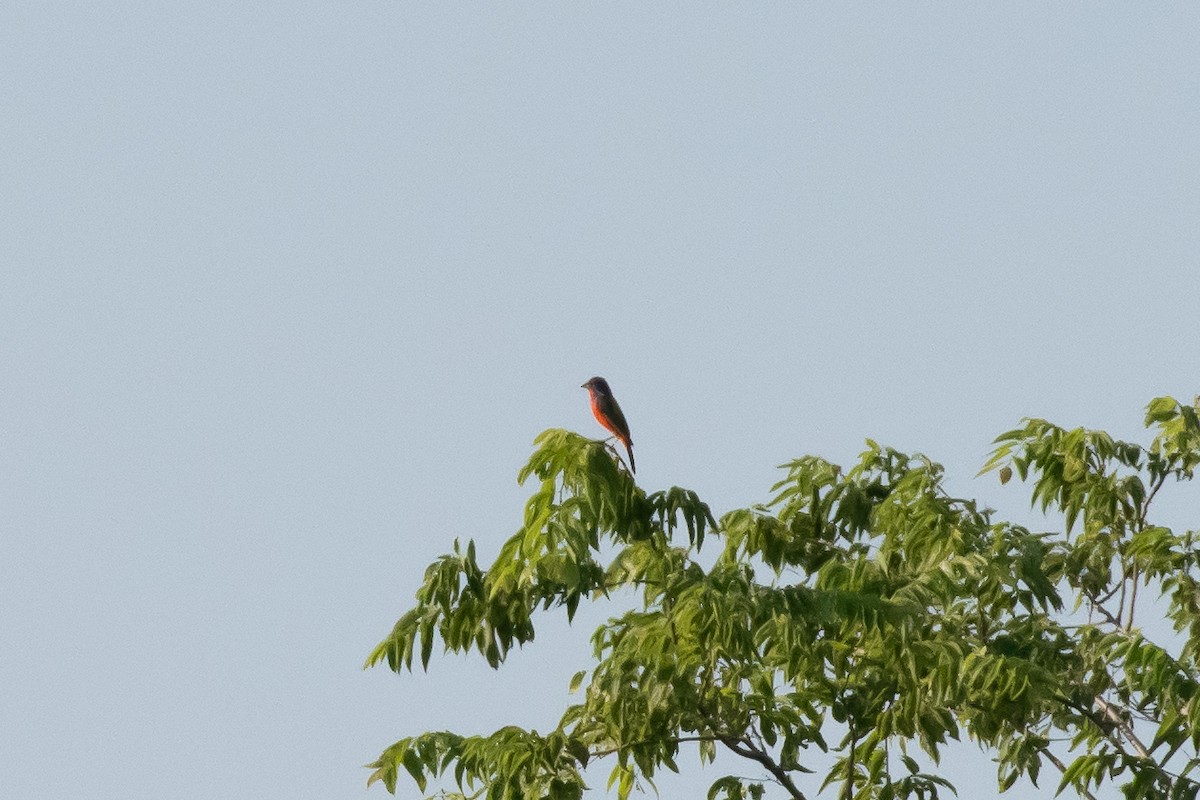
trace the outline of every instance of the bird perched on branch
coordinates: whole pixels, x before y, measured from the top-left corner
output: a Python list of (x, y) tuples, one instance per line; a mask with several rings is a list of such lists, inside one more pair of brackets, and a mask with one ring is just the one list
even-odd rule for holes
[(631, 473), (637, 473), (632, 450), (632, 443), (628, 424), (605, 378), (597, 376), (590, 379), (581, 386), (589, 391), (591, 409), (598, 422), (615, 436), (624, 445), (628, 455)]

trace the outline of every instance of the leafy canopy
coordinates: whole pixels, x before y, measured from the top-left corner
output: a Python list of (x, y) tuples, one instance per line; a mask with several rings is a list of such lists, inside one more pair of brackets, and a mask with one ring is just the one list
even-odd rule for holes
[[(433, 731), (402, 739), (380, 754), (370, 778), (394, 793), (403, 771), (425, 792), (433, 779), (453, 780), (453, 798), (576, 800), (585, 794), (583, 769), (598, 758), (612, 761), (609, 786), (623, 800), (663, 769), (676, 771), (680, 748), (694, 746), (705, 763), (721, 749), (745, 760), (758, 778), (721, 776), (710, 785), (709, 800), (815, 797), (827, 790), (841, 798), (935, 798), (951, 785), (909, 755), (920, 751), (935, 766), (945, 743), (966, 737), (994, 754), (1001, 791), (1025, 779), (1037, 784), (1047, 763), (1057, 771), (1058, 789), (1086, 797), (1103, 784), (1119, 785), (1127, 798), (1196, 798), (1200, 743), (1200, 572), (1196, 531), (1177, 533), (1151, 520), (1152, 501), (1167, 482), (1190, 480), (1200, 460), (1199, 408), (1163, 396), (1147, 406), (1150, 446), (1116, 440), (1102, 431), (1066, 429), (1036, 418), (1000, 436), (982, 471), (1030, 482), (1033, 505), (1066, 521), (1059, 531), (1033, 532), (944, 490), (942, 467), (922, 456), (901, 453), (873, 442), (849, 470), (812, 455), (790, 462), (769, 503), (726, 513), (718, 522), (696, 493), (678, 488), (646, 494), (604, 445), (560, 429), (543, 432), (519, 480), (537, 479), (520, 528), (487, 569), (480, 567), (472, 541), (429, 566), (415, 603), (366, 660), (399, 672), (428, 666), (436, 640), (451, 652), (477, 651), (495, 669), (513, 648), (534, 640), (536, 613), (562, 609), (570, 620), (581, 603), (632, 588), (638, 607), (609, 621), (593, 633), (595, 664), (570, 682), (579, 697), (548, 735), (510, 726), (481, 737)], [(1154, 642), (1135, 623), (1138, 594), (1158, 594), (1176, 636)]]

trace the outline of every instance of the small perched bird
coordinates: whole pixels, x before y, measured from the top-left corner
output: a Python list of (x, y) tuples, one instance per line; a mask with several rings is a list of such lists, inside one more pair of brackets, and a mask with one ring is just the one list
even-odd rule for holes
[(632, 449), (632, 443), (628, 425), (620, 408), (606, 380), (597, 376), (590, 379), (580, 386), (589, 390), (591, 409), (598, 422), (620, 440), (627, 450), (631, 472), (636, 473), (636, 469)]

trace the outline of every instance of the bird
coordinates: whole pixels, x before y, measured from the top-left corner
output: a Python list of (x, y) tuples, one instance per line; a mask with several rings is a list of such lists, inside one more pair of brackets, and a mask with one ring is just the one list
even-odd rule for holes
[(632, 442), (628, 425), (607, 381), (603, 377), (595, 376), (580, 386), (589, 391), (591, 409), (597, 421), (617, 438), (626, 447), (631, 473), (637, 473), (632, 450)]

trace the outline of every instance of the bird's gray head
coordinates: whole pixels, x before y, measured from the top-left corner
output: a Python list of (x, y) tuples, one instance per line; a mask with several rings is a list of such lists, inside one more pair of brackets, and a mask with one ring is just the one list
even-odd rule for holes
[(611, 390), (606, 380), (601, 377), (597, 376), (592, 378), (580, 386), (602, 395), (611, 396)]

